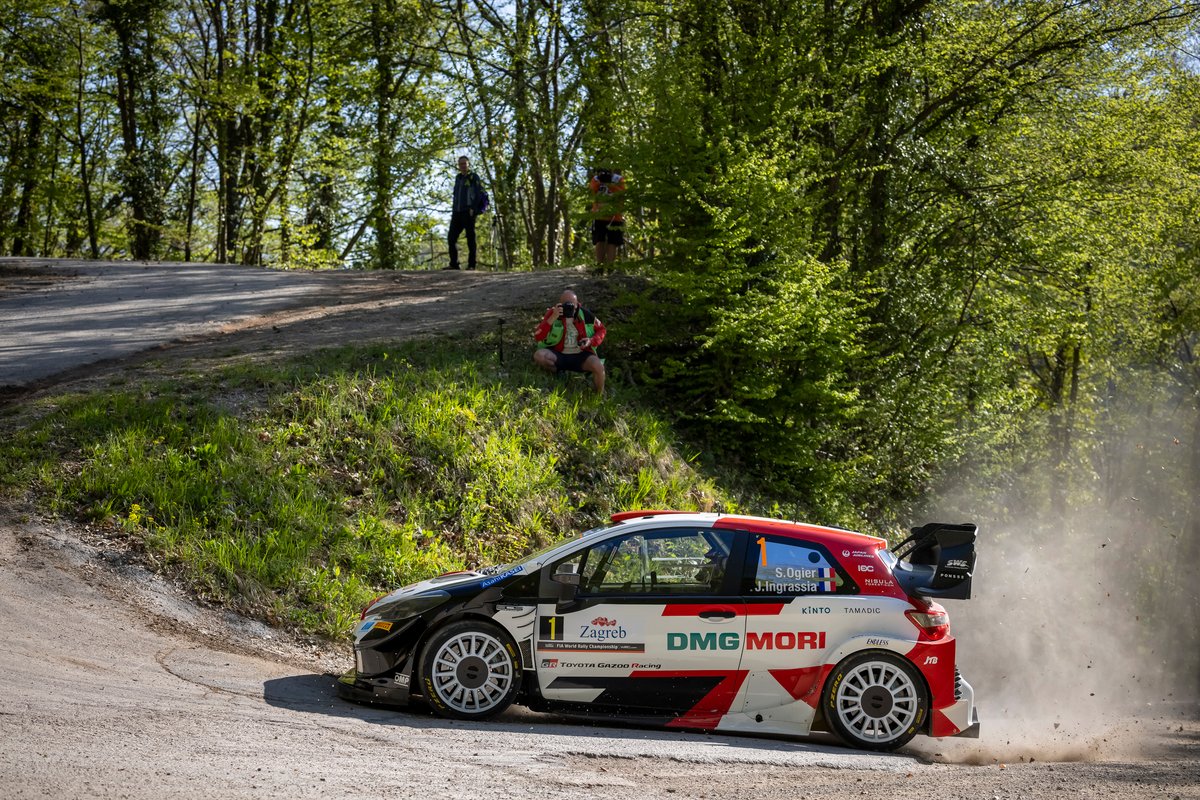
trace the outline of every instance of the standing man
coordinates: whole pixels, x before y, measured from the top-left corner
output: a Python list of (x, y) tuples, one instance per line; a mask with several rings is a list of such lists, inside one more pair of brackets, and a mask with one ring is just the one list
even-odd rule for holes
[(460, 234), (465, 231), (468, 249), (467, 270), (476, 270), (476, 217), (483, 194), (483, 190), (477, 175), (469, 169), (469, 159), (462, 155), (458, 160), (458, 172), (456, 176), (453, 190), (452, 211), (448, 233), (449, 265), (446, 269), (459, 270), (457, 242)]
[(604, 364), (597, 354), (596, 349), (604, 339), (606, 332), (604, 325), (588, 310), (579, 305), (577, 296), (572, 290), (566, 290), (561, 294), (559, 304), (547, 309), (533, 336), (539, 345), (533, 356), (535, 364), (547, 371), (557, 373), (568, 371), (591, 373), (596, 392), (602, 395), (606, 376)]
[(593, 217), (592, 234), (596, 260), (602, 273), (610, 265), (615, 262), (619, 248), (624, 245), (623, 204), (620, 195), (626, 188), (623, 176), (606, 168), (598, 168), (588, 184), (593, 196), (592, 213)]

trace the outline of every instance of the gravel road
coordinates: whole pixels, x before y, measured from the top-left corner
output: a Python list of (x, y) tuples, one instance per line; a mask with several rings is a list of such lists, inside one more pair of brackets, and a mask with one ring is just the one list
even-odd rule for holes
[[(184, 591), (136, 565), (118, 542), (89, 527), (46, 521), (15, 501), (0, 510), (0, 676), (0, 798), (322, 797), (507, 798), (586, 796), (598, 800), (640, 798), (1012, 798), (1200, 798), (1200, 726), (1195, 707), (1183, 703), (1089, 718), (1086, 729), (1065, 729), (1053, 748), (1034, 735), (1036, 708), (988, 709), (997, 687), (979, 684), (985, 737), (977, 742), (926, 740), (894, 755), (867, 754), (827, 742), (696, 734), (588, 724), (516, 710), (488, 723), (447, 722), (420, 712), (359, 707), (336, 699), (333, 677), (350, 663), (345, 649), (305, 641), (193, 602)], [(80, 388), (115, 371), (236, 358), (290, 352), (347, 341), (378, 341), (454, 329), (463, 309), (484, 303), (498, 319), (522, 320), (566, 283), (593, 288), (578, 272), (508, 275), (423, 273), (299, 275), (287, 290), (256, 283), (241, 305), (209, 302), (192, 317), (187, 300), (147, 292), (142, 305), (170, 307), (183, 329), (163, 325), (160, 318), (128, 316), (124, 341), (99, 364), (83, 344), (97, 334), (72, 332), (71, 325), (88, 326), (100, 307), (83, 288), (130, 293), (128, 275), (151, 275), (160, 286), (189, 286), (157, 274), (178, 268), (111, 265), (72, 279), (72, 265), (18, 265), (22, 278), (11, 279), (11, 262), (0, 261), (0, 344), (13, 405), (51, 383)], [(42, 340), (50, 355), (33, 345), (38, 307), (61, 309)], [(1036, 680), (1037, 671), (1011, 663), (1012, 680)], [(14, 302), (27, 310), (26, 323), (9, 324)], [(64, 291), (77, 292), (74, 312), (62, 304)]]
[(328, 290), (335, 275), (328, 273), (298, 273), (224, 265), (128, 263), (73, 261), (46, 262), (30, 259), (0, 259), (0, 386), (22, 385), (88, 364), (123, 357), (170, 342), (214, 332), (291, 307), (308, 306)]
[(964, 765), (932, 762), (917, 752), (886, 755), (863, 753), (827, 743), (596, 726), (515, 710), (487, 723), (447, 722), (424, 713), (354, 706), (336, 698), (333, 675), (347, 663), (344, 654), (289, 640), (278, 632), (192, 603), (183, 591), (129, 563), (119, 548), (88, 530), (44, 523), (8, 511), (0, 520), (0, 615), (5, 632), (0, 664), (5, 690), (0, 696), (0, 796), (7, 798), (313, 797), (510, 798), (587, 796), (598, 800), (640, 798), (842, 798), (848, 796), (907, 798), (1053, 797), (1200, 798), (1200, 726), (1181, 718), (1136, 757), (1067, 762)]

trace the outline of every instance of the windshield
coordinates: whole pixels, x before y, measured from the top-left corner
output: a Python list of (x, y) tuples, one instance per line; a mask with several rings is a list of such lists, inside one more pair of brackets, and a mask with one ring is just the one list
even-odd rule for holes
[(549, 556), (560, 549), (576, 543), (596, 532), (606, 529), (610, 526), (600, 526), (584, 532), (577, 537), (558, 541), (544, 547), (530, 555), (511, 563), (483, 568), (477, 571), (483, 574), (492, 575), (508, 571), (518, 566), (529, 565), (535, 568), (542, 566), (548, 560)]

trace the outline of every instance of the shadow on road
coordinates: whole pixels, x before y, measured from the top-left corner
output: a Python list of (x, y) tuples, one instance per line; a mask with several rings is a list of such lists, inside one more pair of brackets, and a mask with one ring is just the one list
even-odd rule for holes
[[(403, 728), (426, 730), (448, 729), (524, 733), (536, 732), (547, 735), (652, 742), (688, 746), (688, 740), (704, 742), (706, 746), (721, 749), (752, 749), (758, 753), (846, 755), (857, 752), (842, 745), (829, 735), (819, 734), (803, 741), (774, 736), (650, 729), (620, 720), (578, 718), (549, 713), (539, 713), (515, 706), (497, 717), (481, 722), (442, 719), (421, 706), (407, 707), (360, 705), (344, 700), (336, 694), (337, 675), (307, 674), (269, 680), (264, 683), (264, 698), (269, 705), (290, 710)], [(871, 758), (911, 760), (914, 755), (901, 753), (891, 754), (872, 753)]]

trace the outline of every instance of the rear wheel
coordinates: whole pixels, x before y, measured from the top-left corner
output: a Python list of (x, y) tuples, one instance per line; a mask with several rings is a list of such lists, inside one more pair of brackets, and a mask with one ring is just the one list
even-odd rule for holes
[(923, 680), (914, 666), (902, 657), (883, 651), (869, 651), (854, 655), (844, 660), (831, 672), (824, 691), (823, 701), (825, 713), (834, 732), (851, 746), (875, 750), (892, 750), (908, 742), (922, 728), (928, 713), (928, 702)]
[(423, 651), (421, 674), (426, 698), (438, 714), (445, 717), (463, 719), (483, 719), (502, 712), (513, 702), (519, 687), (521, 669), (516, 647), (504, 631), (491, 623), (469, 620), (450, 624), (434, 633)]

